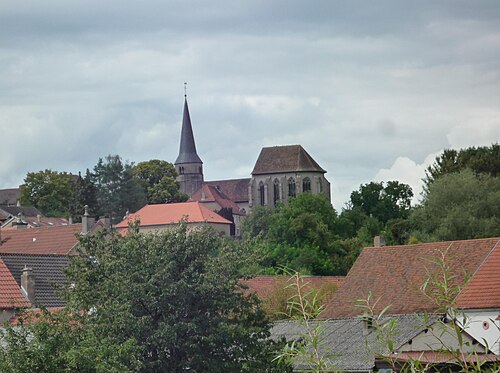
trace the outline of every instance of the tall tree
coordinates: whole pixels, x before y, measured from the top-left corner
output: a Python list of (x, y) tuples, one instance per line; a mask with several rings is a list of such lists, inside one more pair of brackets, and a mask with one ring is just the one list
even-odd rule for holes
[(460, 172), (441, 176), (431, 184), (421, 207), (417, 208), (411, 215), (410, 220), (415, 236), (422, 241), (471, 239), (476, 238), (500, 236), (500, 176), (494, 177), (486, 174), (476, 175), (470, 170), (465, 170)]
[(100, 210), (97, 204), (97, 189), (92, 180), (92, 175), (88, 168), (84, 177), (79, 173), (78, 177), (74, 183), (73, 194), (72, 200), (70, 208), (70, 214), (75, 222), (81, 221), (81, 218), (84, 213), (85, 206), (89, 206), (90, 212), (92, 214), (96, 213)]
[(411, 199), (413, 195), (412, 189), (409, 185), (395, 181), (390, 181), (384, 186), (384, 182), (371, 182), (367, 184), (361, 185), (358, 191), (353, 191), (350, 196), (352, 208), (358, 207), (368, 216), (374, 217), (384, 224), (391, 219), (407, 218), (411, 205)]
[(177, 174), (174, 165), (166, 161), (154, 159), (149, 161), (141, 162), (132, 167), (132, 174), (138, 179), (144, 190), (149, 204), (170, 203), (187, 201), (189, 197), (179, 191), (179, 185), (176, 180)]
[(444, 150), (443, 153), (436, 158), (433, 164), (428, 167), (426, 171), (426, 176), (424, 180), (424, 191), (427, 191), (431, 184), (440, 177), (447, 174), (459, 172), (466, 169), (470, 169), (476, 174), (488, 174), (491, 176), (497, 176), (500, 172), (500, 145), (497, 142), (489, 147), (485, 146), (481, 147), (471, 147), (459, 150), (449, 149)]
[(122, 161), (121, 157), (117, 155), (107, 155), (105, 159), (99, 158), (98, 162), (94, 168), (93, 177), (93, 181), (97, 189), (97, 200), (99, 207), (99, 214), (111, 216), (113, 222), (120, 221), (128, 210), (134, 212), (146, 204), (146, 197), (144, 191), (136, 178), (133, 177), (132, 170), (133, 165)]
[(74, 186), (71, 175), (65, 172), (59, 172), (46, 169), (47, 170), (36, 172), (29, 172), (24, 180), (24, 184), (20, 186), (21, 194), (21, 203), (24, 205), (33, 206), (41, 210), (46, 216), (53, 217), (68, 217), (70, 214), (70, 206), (72, 202)]
[(136, 229), (126, 237), (104, 237), (98, 234), (84, 237), (81, 243), (82, 256), (74, 259), (69, 271), (69, 277), (75, 284), (69, 294), (69, 304), (74, 310), (90, 310), (89, 325), (100, 340), (128, 341), (132, 336), (141, 348), (140, 360), (143, 372), (182, 372), (187, 370), (197, 372), (258, 372), (274, 371), (272, 360), (276, 344), (269, 340), (269, 324), (255, 297), (244, 295), (238, 286), (239, 271), (246, 257), (232, 242), (224, 240), (211, 231), (188, 231), (185, 224), (176, 229), (156, 235), (141, 235)]

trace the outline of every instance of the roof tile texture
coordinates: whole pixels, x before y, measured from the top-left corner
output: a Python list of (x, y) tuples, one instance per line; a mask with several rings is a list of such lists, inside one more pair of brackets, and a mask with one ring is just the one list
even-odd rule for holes
[(208, 181), (204, 183), (210, 186), (217, 187), (222, 191), (227, 198), (237, 203), (240, 202), (248, 202), (249, 198), (248, 191), (249, 184), (251, 180), (250, 178), (244, 178), (242, 179), (219, 180), (217, 181)]
[(204, 183), (200, 189), (191, 196), (190, 201), (197, 201), (201, 203), (214, 202), (218, 204), (222, 208), (227, 208), (232, 210), (232, 212), (238, 214), (239, 212), (239, 208), (237, 204), (226, 196), (224, 192), (220, 188)]
[(52, 227), (36, 228), (31, 229), (27, 228), (21, 229), (2, 229), (1, 236), (0, 253), (42, 254), (55, 255), (67, 255), (72, 248), (78, 243), (78, 235), (81, 231), (81, 224), (72, 224), (72, 225)]
[(290, 145), (286, 146), (263, 147), (252, 172), (252, 175), (290, 172), (309, 171), (326, 173), (326, 171), (320, 167), (316, 161), (304, 150), (301, 145)]
[(349, 272), (343, 285), (329, 303), (322, 316), (326, 318), (351, 317), (362, 314), (363, 310), (355, 307), (358, 300), (367, 300), (368, 292), (372, 292), (372, 302), (379, 300), (375, 312), (379, 312), (385, 307), (390, 305), (389, 314), (409, 314), (427, 311), (436, 311), (438, 307), (432, 300), (425, 296), (421, 288), (428, 277), (428, 273), (437, 273), (436, 260), (442, 253), (446, 253), (446, 260), (450, 265), (457, 276), (455, 280), (457, 284), (463, 284), (465, 280), (465, 274), (473, 275), (485, 260), (493, 249), (499, 242), (499, 238), (484, 239), (461, 241), (428, 243), (413, 245), (378, 247), (369, 247), (364, 249)]
[(150, 205), (146, 205), (135, 213), (131, 214), (125, 219), (114, 227), (119, 228), (124, 228), (128, 227), (128, 223), (139, 220), (141, 226), (151, 226), (176, 224), (185, 219), (189, 222), (194, 223), (199, 223), (203, 222), (225, 224), (231, 224), (231, 222), (223, 218), (216, 213), (210, 210), (198, 202), (187, 202), (183, 203), (161, 204)]
[(500, 242), (499, 242), (472, 278), (469, 284), (461, 293), (458, 298), (457, 303), (458, 307), (467, 309), (482, 308), (500, 308)]
[(5, 309), (9, 309), (30, 306), (26, 299), (21, 292), (20, 287), (7, 267), (2, 259), (0, 259), (0, 308)]

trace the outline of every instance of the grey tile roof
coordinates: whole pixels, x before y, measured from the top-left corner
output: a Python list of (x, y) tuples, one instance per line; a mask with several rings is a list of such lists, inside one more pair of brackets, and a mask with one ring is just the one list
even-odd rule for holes
[(25, 266), (32, 268), (35, 281), (35, 306), (56, 307), (64, 306), (65, 302), (58, 296), (58, 291), (66, 283), (64, 271), (69, 266), (69, 257), (61, 255), (43, 255), (21, 254), (0, 254), (0, 256), (15, 279), (19, 286), (21, 286), (21, 279), (22, 271)]
[(287, 146), (282, 146), (266, 147), (262, 148), (251, 175), (291, 172), (301, 172), (308, 171), (325, 173), (326, 172), (305, 150), (301, 145), (289, 145)]
[(42, 215), (42, 214), (38, 209), (34, 207), (16, 206), (0, 206), (0, 214), (5, 216), (7, 218), (11, 216), (16, 217), (17, 217), (19, 213), (21, 213), (26, 217), (35, 217), (38, 215)]
[[(349, 318), (347, 319), (339, 319), (319, 321), (314, 321), (321, 324), (320, 350), (324, 356), (328, 356), (333, 368), (347, 372), (366, 371), (372, 370), (375, 364), (375, 355), (379, 353), (389, 353), (386, 343), (378, 342), (377, 333), (373, 330), (368, 331), (364, 325), (364, 321), (359, 318)], [(392, 338), (395, 349), (412, 339), (429, 325), (425, 323), (423, 316), (417, 315), (396, 315), (392, 316), (396, 321), (396, 331)], [(271, 331), (272, 338), (278, 339), (284, 336), (288, 341), (298, 340), (305, 330), (304, 326), (295, 321), (281, 321), (273, 324)], [(298, 370), (305, 370), (311, 366), (306, 363), (297, 363), (294, 368)], [(432, 316), (427, 322), (434, 323), (437, 316)], [(385, 317), (384, 322), (390, 319)]]

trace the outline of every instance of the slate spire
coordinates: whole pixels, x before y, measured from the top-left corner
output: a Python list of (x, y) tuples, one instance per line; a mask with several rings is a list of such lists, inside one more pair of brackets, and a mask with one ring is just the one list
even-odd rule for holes
[(181, 139), (180, 143), (179, 154), (174, 164), (197, 163), (203, 163), (197, 154), (194, 138), (190, 117), (187, 100), (185, 95), (184, 109), (181, 133)]

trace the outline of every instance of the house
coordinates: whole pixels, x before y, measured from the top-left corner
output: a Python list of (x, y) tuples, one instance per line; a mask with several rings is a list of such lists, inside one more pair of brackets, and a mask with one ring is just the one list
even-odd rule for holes
[[(329, 302), (317, 322), (322, 323), (322, 328), (327, 330), (321, 340), (326, 353), (339, 354), (332, 360), (341, 365), (335, 367), (347, 371), (371, 371), (379, 369), (390, 369), (391, 365), (400, 366), (412, 359), (421, 358), (437, 367), (451, 367), (459, 361), (482, 360), (485, 364), (500, 363), (500, 250), (500, 237), (470, 240), (426, 243), (413, 245), (368, 247), (363, 250), (346, 277), (342, 285)], [(364, 323), (365, 343), (374, 354), (368, 355), (361, 351), (359, 356), (365, 365), (357, 366), (354, 360), (349, 360), (350, 352), (343, 347), (353, 343), (352, 349), (357, 350), (356, 337), (360, 332), (352, 328), (354, 324), (359, 329), (360, 322)], [(271, 334), (276, 338), (287, 334), (296, 339), (304, 332), (304, 325), (278, 322)], [(394, 325), (391, 348), (379, 346), (380, 340), (369, 336), (375, 333), (373, 326), (377, 322), (386, 333), (393, 321)], [(438, 301), (443, 295), (437, 286), (446, 274), (447, 280), (446, 305)], [(462, 358), (449, 352), (458, 349), (463, 352)], [(343, 335), (338, 331), (346, 328), (351, 330)], [(408, 320), (412, 326), (409, 334), (406, 325)], [(366, 307), (369, 303), (373, 312), (367, 313)], [(458, 335), (456, 330), (452, 325), (458, 325)], [(302, 369), (299, 363), (297, 370)]]
[(123, 232), (127, 230), (130, 223), (139, 222), (139, 230), (144, 233), (164, 230), (178, 224), (183, 221), (191, 228), (195, 228), (203, 226), (209, 226), (221, 234), (229, 236), (231, 223), (230, 221), (222, 217), (198, 202), (185, 202), (183, 203), (161, 204), (147, 205), (136, 212), (128, 215), (123, 221), (115, 225), (116, 229)]
[(29, 207), (21, 206), (15, 205), (17, 206), (0, 206), (0, 226), (4, 224), (8, 220), (14, 218), (23, 217), (33, 217), (42, 216), (42, 214), (39, 210), (34, 207)]
[(46, 217), (39, 215), (32, 217), (27, 217), (23, 215), (19, 215), (16, 217), (13, 216), (6, 220), (4, 222), (1, 226), (2, 229), (9, 228), (19, 229), (20, 228), (35, 228), (57, 226), (61, 226), (68, 225), (69, 221), (64, 218), (58, 218)]

